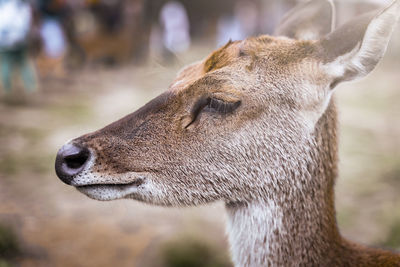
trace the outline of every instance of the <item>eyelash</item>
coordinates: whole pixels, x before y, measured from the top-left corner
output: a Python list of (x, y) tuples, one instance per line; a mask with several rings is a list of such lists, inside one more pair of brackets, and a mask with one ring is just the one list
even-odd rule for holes
[(223, 114), (227, 114), (232, 112), (237, 108), (238, 108), (241, 103), (240, 101), (234, 102), (226, 102), (222, 100), (214, 98), (209, 98), (207, 106), (205, 108), (206, 111), (217, 112)]
[(235, 109), (239, 107), (241, 103), (241, 101), (233, 102), (226, 102), (222, 100), (210, 97), (208, 98), (203, 98), (198, 101), (194, 106), (192, 110), (192, 120), (189, 124), (185, 126), (185, 128), (189, 127), (191, 124), (195, 122), (200, 113), (204, 111), (217, 113), (224, 114), (232, 113)]

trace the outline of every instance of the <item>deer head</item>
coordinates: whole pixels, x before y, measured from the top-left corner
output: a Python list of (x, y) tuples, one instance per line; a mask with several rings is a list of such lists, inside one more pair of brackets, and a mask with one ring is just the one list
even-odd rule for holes
[[(277, 30), (277, 37), (265, 35), (228, 43), (203, 60), (186, 67), (179, 73), (166, 92), (157, 97), (135, 112), (97, 131), (82, 136), (67, 143), (59, 150), (56, 161), (56, 172), (60, 179), (93, 199), (104, 200), (130, 198), (158, 205), (195, 205), (220, 200), (230, 203), (248, 201), (261, 198), (278, 199), (282, 196), (303, 194), (302, 189), (314, 183), (313, 170), (318, 169), (320, 143), (315, 137), (323, 131), (327, 139), (333, 138), (319, 121), (332, 107), (332, 94), (339, 83), (362, 77), (372, 71), (383, 55), (400, 12), (400, 3), (396, 1), (384, 10), (359, 17), (332, 32), (334, 14), (330, 1), (313, 1), (299, 6), (287, 16)], [(321, 149), (334, 155), (336, 153), (325, 150), (337, 149), (328, 145)], [(335, 156), (330, 165), (335, 165)]]

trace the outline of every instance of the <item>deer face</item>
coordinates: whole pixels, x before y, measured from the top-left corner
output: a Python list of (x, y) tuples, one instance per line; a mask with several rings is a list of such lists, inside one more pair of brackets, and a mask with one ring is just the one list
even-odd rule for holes
[[(202, 62), (194, 64), (182, 70), (167, 92), (159, 96), (137, 111), (98, 131), (80, 137), (65, 146), (61, 154), (69, 154), (60, 163), (67, 171), (60, 175), (64, 181), (91, 197), (97, 199), (134, 198), (159, 204), (193, 204), (221, 199), (229, 201), (248, 198), (266, 185), (265, 165), (278, 168), (274, 162), (290, 156), (283, 146), (290, 146), (295, 149), (292, 140), (299, 140), (300, 136), (310, 134), (316, 118), (323, 113), (319, 106), (325, 98), (324, 84), (313, 84), (312, 76), (304, 78), (304, 69), (312, 68), (313, 62), (305, 58), (313, 51), (313, 43), (264, 36), (239, 42), (229, 43)], [(275, 153), (277, 146), (281, 147), (282, 154)]]
[[(60, 179), (92, 198), (100, 200), (131, 198), (159, 205), (190, 205), (222, 200), (227, 202), (248, 200), (262, 195), (275, 194), (293, 187), (298, 182), (296, 173), (308, 173), (307, 167), (313, 158), (314, 135), (316, 123), (328, 106), (333, 89), (338, 82), (366, 73), (373, 68), (376, 56), (382, 55), (380, 46), (375, 45), (376, 39), (375, 31), (388, 23), (374, 16), (372, 21), (363, 19), (353, 31), (359, 34), (357, 38), (348, 40), (345, 44), (336, 45), (348, 32), (348, 28), (336, 31), (322, 39), (314, 41), (297, 40), (284, 37), (263, 36), (238, 42), (230, 42), (203, 61), (189, 66), (179, 73), (176, 79), (165, 93), (154, 99), (137, 111), (97, 131), (77, 138), (65, 145), (59, 151), (56, 162), (56, 170)], [(299, 23), (294, 19), (291, 28), (287, 18), (283, 28), (289, 28), (291, 33), (279, 32), (290, 37), (298, 37), (297, 31), (293, 30)], [(306, 36), (320, 36), (329, 33), (330, 29), (312, 28), (312, 34), (302, 29)], [(366, 49), (377, 49), (373, 55), (364, 53)], [(323, 19), (333, 17), (329, 8), (329, 16), (322, 14)], [(320, 10), (316, 8), (314, 16), (321, 16)], [(313, 179), (305, 175), (300, 175), (305, 179)]]

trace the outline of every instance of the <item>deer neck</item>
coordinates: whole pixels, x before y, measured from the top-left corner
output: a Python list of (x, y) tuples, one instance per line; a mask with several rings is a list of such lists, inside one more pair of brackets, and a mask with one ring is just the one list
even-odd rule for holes
[[(337, 227), (335, 217), (333, 186), (336, 175), (337, 156), (336, 119), (335, 105), (332, 101), (326, 111), (317, 124), (315, 134), (316, 151), (314, 151), (317, 156), (308, 168), (310, 170), (311, 184), (305, 186), (301, 192), (296, 192), (275, 198), (270, 196), (249, 202), (231, 203), (226, 205), (228, 217), (228, 234), (235, 266), (292, 266), (328, 263), (328, 253), (340, 253), (341, 239)], [(287, 177), (291, 179), (300, 179), (303, 177)]]

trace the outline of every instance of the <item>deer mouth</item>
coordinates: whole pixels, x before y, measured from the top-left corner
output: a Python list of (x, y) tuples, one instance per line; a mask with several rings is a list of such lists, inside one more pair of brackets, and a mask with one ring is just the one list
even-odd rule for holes
[(126, 187), (136, 186), (140, 186), (144, 181), (144, 179), (140, 178), (132, 182), (128, 183), (120, 183), (110, 184), (112, 183), (106, 184), (100, 184), (102, 183), (94, 184), (76, 185), (74, 186), (79, 189), (84, 189), (95, 188), (104, 187), (118, 189), (123, 189)]
[(123, 198), (129, 195), (136, 193), (138, 189), (146, 181), (142, 178), (138, 178), (131, 182), (127, 183), (98, 183), (79, 185), (74, 185), (75, 188), (82, 193), (93, 199), (100, 200), (111, 200)]

